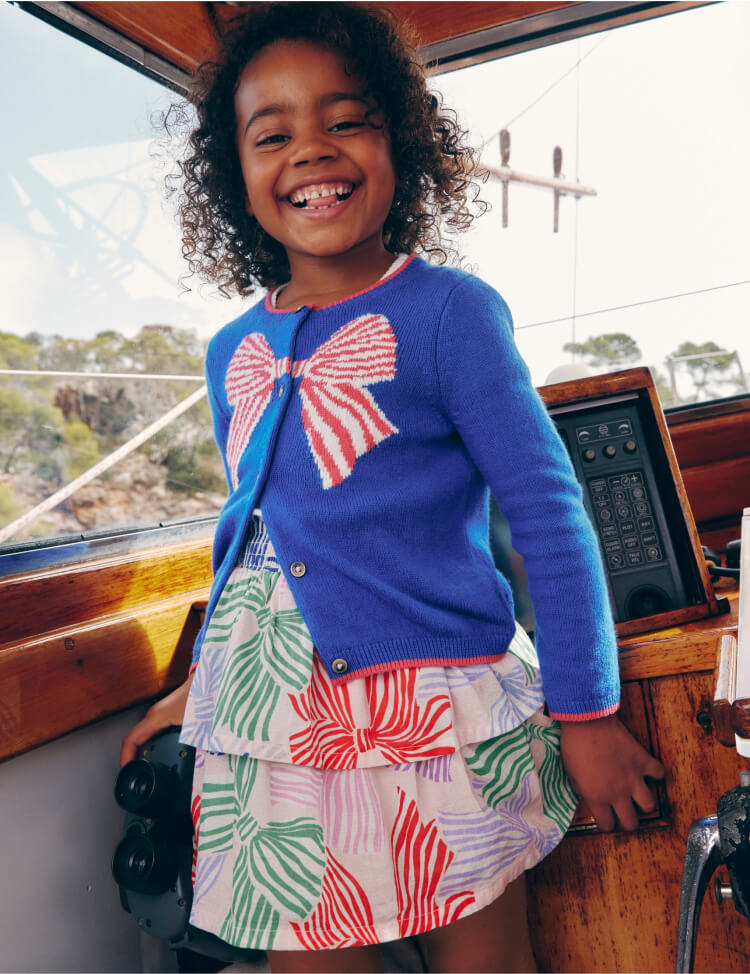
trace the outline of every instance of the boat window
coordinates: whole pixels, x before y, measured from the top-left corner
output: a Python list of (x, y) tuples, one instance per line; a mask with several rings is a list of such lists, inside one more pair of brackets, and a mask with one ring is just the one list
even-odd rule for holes
[[(439, 74), (431, 82), (458, 111), (491, 176), (481, 192), (492, 207), (458, 243), (465, 263), (504, 294), (514, 313), (518, 343), (537, 385), (562, 376), (650, 365), (666, 407), (747, 393), (750, 331), (742, 326), (750, 293), (746, 238), (750, 217), (745, 170), (749, 151), (750, 5), (718, 3)], [(0, 551), (70, 537), (89, 537), (215, 515), (226, 497), (223, 471), (214, 444), (201, 371), (205, 342), (221, 324), (237, 316), (249, 301), (228, 300), (184, 275), (173, 205), (163, 198), (166, 158), (151, 120), (176, 99), (173, 91), (7, 3), (0, 6), (6, 175), (0, 212), (0, 277), (4, 310), (0, 340)]]
[[(537, 386), (553, 378), (647, 365), (653, 370), (665, 407), (746, 393), (750, 363), (750, 329), (746, 326), (750, 299), (748, 159), (750, 155), (750, 58), (750, 4), (711, 4), (435, 76), (432, 84), (458, 112), (492, 175), (481, 194), (492, 206), (460, 244), (466, 262), (505, 296), (514, 314), (517, 340)], [(533, 182), (554, 183), (556, 168), (568, 191), (556, 199), (554, 189)], [(505, 167), (499, 137), (503, 129), (505, 142)], [(562, 151), (555, 167), (555, 147)]]
[(0, 63), (6, 169), (0, 213), (0, 288), (3, 306), (0, 347), (0, 549), (56, 538), (85, 537), (216, 514), (225, 500), (225, 478), (213, 439), (202, 366), (205, 343), (220, 324), (237, 316), (247, 302), (227, 300), (191, 280), (187, 292), (179, 280), (184, 271), (173, 205), (164, 199), (163, 180), (166, 165), (153, 118), (178, 97), (162, 85), (7, 3), (0, 5)]

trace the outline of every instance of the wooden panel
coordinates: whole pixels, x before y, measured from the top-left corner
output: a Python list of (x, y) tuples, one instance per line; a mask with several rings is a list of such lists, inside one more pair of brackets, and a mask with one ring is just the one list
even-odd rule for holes
[[(218, 35), (239, 12), (235, 5), (194, 2), (95, 2), (84, 0), (71, 4), (152, 52), (188, 72), (193, 72), (202, 61), (216, 53)], [(560, 0), (543, 0), (543, 2), (464, 2), (459, 6), (454, 3), (426, 2), (417, 3), (397, 2), (382, 4), (391, 8), (398, 19), (407, 21), (414, 30), (420, 44), (429, 44), (455, 36), (510, 22), (563, 7), (581, 5)]]
[(395, 1), (381, 4), (393, 11), (398, 19), (407, 22), (414, 31), (420, 46), (431, 44), (454, 37), (538, 15), (552, 10), (581, 4), (566, 2), (524, 2), (471, 2), (451, 3), (429, 2), (401, 2)]
[[(529, 911), (533, 943), (540, 970), (570, 971), (635, 972), (674, 970), (680, 882), (688, 828), (695, 818), (714, 813), (718, 796), (735, 785), (742, 762), (734, 752), (720, 746), (709, 727), (703, 730), (696, 717), (709, 711), (713, 690), (712, 672), (671, 676), (648, 682), (658, 755), (667, 769), (666, 788), (670, 821), (668, 829), (640, 830), (633, 834), (571, 834), (529, 877)], [(698, 935), (695, 971), (745, 971), (750, 969), (750, 924), (729, 905), (720, 911), (708, 892), (705, 899)]]
[(716, 416), (712, 416), (708, 407), (706, 418), (681, 423), (679, 413), (666, 415), (672, 441), (678, 460), (683, 471), (689, 467), (705, 465), (715, 461), (746, 456), (750, 442), (750, 398), (736, 403), (736, 412)]
[(91, 625), (62, 629), (44, 636), (0, 648), (0, 685), (3, 689), (0, 705), (0, 760), (13, 756), (111, 713), (174, 688), (186, 678), (194, 639), (199, 627), (198, 614), (191, 609), (192, 596), (188, 594), (162, 601), (132, 613), (111, 617)]
[(146, 551), (140, 557), (132, 554), (73, 565), (67, 565), (30, 575), (16, 575), (0, 581), (0, 616), (3, 620), (2, 643), (8, 643), (62, 627), (85, 623), (89, 620), (157, 600), (206, 588), (211, 582), (211, 539), (198, 543), (190, 542), (162, 549)]
[[(650, 709), (650, 703), (644, 682), (639, 681), (623, 682), (619, 717), (642, 746), (654, 754), (654, 724)], [(666, 801), (663, 787), (653, 788), (656, 799), (655, 811), (641, 816), (640, 829), (666, 826)], [(598, 830), (595, 821), (584, 801), (580, 801), (571, 826), (571, 834), (582, 831), (592, 832)]]
[(646, 643), (631, 650), (621, 650), (619, 661), (622, 680), (648, 679), (668, 675), (706, 671), (711, 670), (715, 662), (721, 639), (725, 636), (733, 636), (736, 631), (728, 628), (724, 634), (715, 630), (685, 638), (675, 638), (671, 640), (660, 640), (658, 632)]
[(217, 47), (217, 36), (212, 18), (203, 2), (77, 2), (72, 5), (153, 53), (191, 74), (200, 63), (213, 55)]
[[(731, 516), (739, 522), (742, 510), (750, 504), (750, 456), (746, 456), (713, 462), (704, 466), (689, 467), (683, 470), (683, 477), (685, 488), (697, 522), (704, 522)], [(750, 448), (750, 439), (745, 449)]]
[(28, 575), (17, 575), (0, 580), (0, 617), (3, 621), (0, 643), (0, 759), (7, 758), (116, 711), (169, 690), (186, 678), (193, 642), (200, 625), (200, 615), (191, 605), (206, 599), (211, 582), (210, 542), (205, 539), (53, 568)]

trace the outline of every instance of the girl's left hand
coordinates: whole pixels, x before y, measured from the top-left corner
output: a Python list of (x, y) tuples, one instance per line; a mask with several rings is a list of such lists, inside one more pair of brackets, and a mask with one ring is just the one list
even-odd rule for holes
[(645, 778), (662, 779), (665, 773), (663, 766), (636, 741), (614, 714), (606, 717), (588, 721), (561, 721), (561, 749), (563, 762), (575, 790), (587, 803), (600, 830), (608, 832), (615, 828), (615, 817), (623, 829), (631, 831), (637, 827), (639, 820), (637, 807), (647, 813), (655, 808), (655, 800)]

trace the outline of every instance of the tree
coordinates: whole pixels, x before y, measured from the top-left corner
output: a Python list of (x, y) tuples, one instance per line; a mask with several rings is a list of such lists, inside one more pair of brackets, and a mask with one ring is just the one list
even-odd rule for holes
[(582, 343), (567, 343), (563, 346), (563, 350), (583, 357), (588, 365), (595, 367), (603, 366), (610, 371), (619, 366), (636, 361), (641, 358), (641, 352), (635, 340), (624, 333), (606, 333), (598, 336), (592, 336)]
[(0, 441), (3, 445), (3, 452), (0, 456), (0, 463), (4, 472), (9, 473), (16, 467), (23, 469), (40, 464), (61, 442), (63, 419), (59, 410), (51, 406), (30, 401), (21, 393), (13, 389), (0, 389)]
[(0, 368), (5, 369), (34, 370), (38, 367), (37, 363), (38, 353), (37, 348), (28, 340), (10, 333), (0, 332)]
[[(712, 340), (699, 345), (690, 341), (685, 341), (666, 360), (675, 384), (675, 367), (686, 370), (696, 390), (695, 398), (699, 401), (723, 396), (741, 391), (745, 385), (738, 366), (738, 375), (728, 374), (734, 363), (738, 363), (737, 354), (721, 348)], [(684, 395), (681, 400), (686, 401)]]

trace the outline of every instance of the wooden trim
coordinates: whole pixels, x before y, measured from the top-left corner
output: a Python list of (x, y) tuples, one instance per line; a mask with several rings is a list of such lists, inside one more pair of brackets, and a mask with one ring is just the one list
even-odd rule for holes
[[(609, 3), (556, 0), (501, 2), (464, 2), (459, 5), (447, 2), (387, 2), (381, 4), (391, 9), (398, 20), (405, 23), (430, 60), (443, 60), (446, 53), (452, 68), (581, 35), (705, 5), (705, 0), (684, 0), (680, 2)], [(56, 6), (78, 11), (156, 57), (190, 74), (205, 60), (216, 56), (220, 38), (238, 12), (237, 5), (193, 2), (97, 2), (82, 0), (74, 3), (36, 6)], [(512, 37), (500, 36), (504, 29), (512, 31)], [(440, 45), (452, 46), (444, 52)]]
[(716, 619), (711, 619), (714, 627), (703, 633), (689, 634), (684, 633), (663, 639), (661, 633), (652, 633), (647, 642), (632, 648), (621, 649), (619, 660), (622, 682), (645, 679), (651, 679), (684, 673), (703, 672), (713, 672), (716, 662), (717, 652), (721, 639), (726, 636), (734, 638), (737, 629), (715, 630)]
[(735, 637), (727, 634), (719, 639), (715, 670), (716, 687), (711, 705), (711, 712), (717, 738), (723, 746), (734, 747), (735, 741), (735, 735), (732, 723), (732, 707), (736, 677), (737, 649), (737, 641)]
[(392, 11), (396, 18), (413, 32), (419, 46), (431, 45), (491, 28), (521, 21), (565, 8), (586, 6), (582, 3), (565, 0), (545, 0), (541, 2), (529, 2), (525, 0), (514, 2), (472, 2), (465, 0), (458, 6), (454, 3), (428, 2), (404, 2), (388, 0), (381, 5)]
[(0, 760), (8, 758), (114, 712), (169, 691), (186, 679), (193, 643), (201, 624), (199, 612), (192, 605), (207, 599), (212, 577), (210, 538), (94, 560), (0, 580), (0, 617), (4, 620), (0, 648)]
[(216, 54), (218, 41), (213, 20), (206, 11), (206, 4), (201, 2), (150, 2), (77, 2), (69, 5), (76, 8), (152, 53), (185, 71), (192, 74), (202, 62)]
[(3, 619), (2, 645), (64, 627), (78, 625), (160, 599), (205, 589), (211, 578), (211, 539), (203, 539), (198, 543), (188, 542), (136, 554), (130, 553), (72, 565), (63, 565), (31, 574), (19, 574), (0, 580), (0, 614)]
[(174, 688), (186, 679), (192, 646), (199, 627), (198, 617), (191, 607), (191, 595), (183, 595), (82, 627), (76, 626), (2, 647), (0, 651), (0, 684), (3, 688), (0, 710), (0, 760), (9, 758), (100, 718)]

